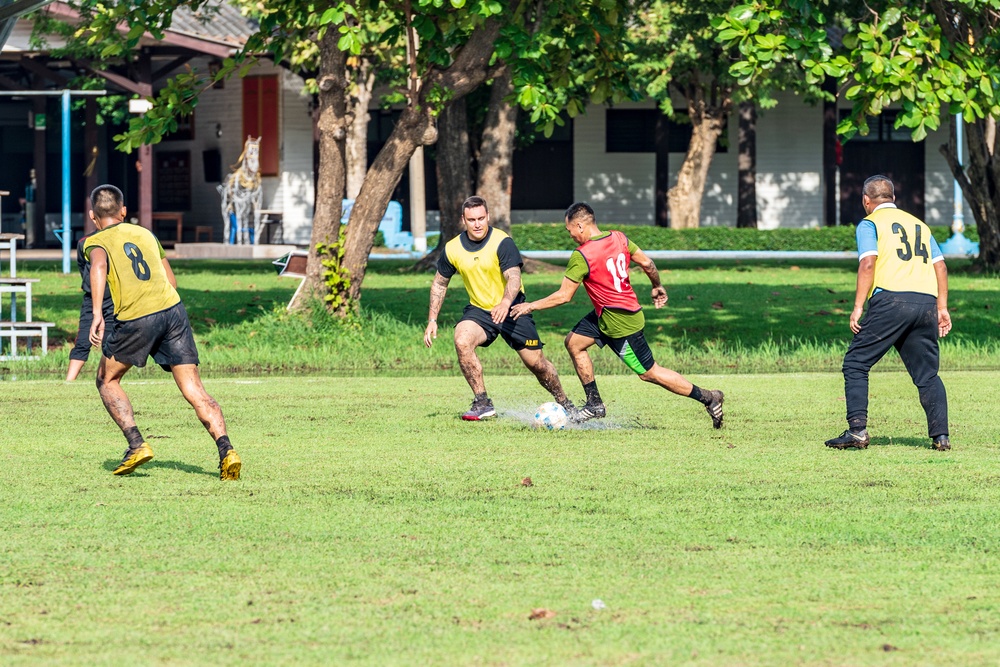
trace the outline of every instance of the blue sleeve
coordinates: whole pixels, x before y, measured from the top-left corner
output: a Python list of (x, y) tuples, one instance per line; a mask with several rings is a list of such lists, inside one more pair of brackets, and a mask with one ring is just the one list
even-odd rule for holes
[(856, 239), (858, 250), (859, 259), (867, 255), (873, 254), (877, 255), (878, 248), (877, 237), (877, 231), (875, 225), (871, 220), (866, 219), (858, 223), (856, 230)]
[(931, 246), (931, 257), (932, 261), (939, 257), (943, 257), (943, 253), (941, 251), (935, 238), (932, 235), (930, 240)]

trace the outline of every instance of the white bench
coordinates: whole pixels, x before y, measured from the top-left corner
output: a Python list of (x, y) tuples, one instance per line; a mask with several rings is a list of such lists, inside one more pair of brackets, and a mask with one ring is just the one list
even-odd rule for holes
[[(0, 360), (27, 359), (37, 359), (39, 355), (18, 355), (17, 339), (23, 339), (29, 342), (35, 337), (41, 337), (41, 356), (47, 355), (48, 329), (55, 324), (51, 322), (20, 322), (0, 321), (0, 351), (6, 349), (8, 353), (4, 355), (0, 354)], [(5, 341), (9, 340), (9, 347), (5, 347)]]
[(25, 320), (30, 322), (32, 318), (32, 284), (37, 282), (41, 279), (35, 278), (0, 278), (0, 294), (11, 293), (10, 314), (10, 321), (17, 321), (16, 293), (21, 293), (25, 294)]

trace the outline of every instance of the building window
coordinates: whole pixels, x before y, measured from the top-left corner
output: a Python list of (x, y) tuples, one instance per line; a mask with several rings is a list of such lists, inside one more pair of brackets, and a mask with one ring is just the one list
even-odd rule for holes
[[(897, 129), (894, 126), (898, 116), (899, 110), (883, 110), (879, 116), (866, 118), (870, 132), (866, 135), (856, 134), (849, 141), (854, 142), (901, 142), (912, 143), (911, 135), (912, 129), (904, 126)], [(841, 109), (839, 115), (841, 121), (847, 119), (851, 114), (850, 110)]]
[(277, 176), (279, 172), (279, 148), (280, 144), (279, 119), (279, 80), (277, 75), (253, 77), (243, 79), (243, 140), (248, 136), (261, 137), (260, 154), (260, 172), (262, 176)]
[[(684, 110), (674, 109), (674, 119), (664, 117), (658, 109), (606, 109), (606, 153), (655, 153), (656, 122), (662, 117), (667, 123), (667, 131), (668, 153), (686, 153), (690, 144), (692, 133), (691, 123), (679, 121), (688, 117)], [(727, 152), (727, 131), (724, 130), (716, 144), (716, 152)]]
[(573, 121), (565, 118), (563, 126), (557, 125), (549, 138), (536, 131), (525, 119), (518, 130), (525, 135), (531, 132), (534, 136), (533, 141), (516, 148), (513, 155), (513, 176), (511, 206), (512, 210), (562, 210), (574, 199), (573, 182)]

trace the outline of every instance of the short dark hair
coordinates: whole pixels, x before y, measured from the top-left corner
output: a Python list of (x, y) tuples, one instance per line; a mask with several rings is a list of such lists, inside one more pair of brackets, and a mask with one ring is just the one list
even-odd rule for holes
[(586, 218), (585, 222), (596, 222), (596, 217), (593, 208), (589, 205), (583, 202), (578, 202), (571, 205), (566, 211), (564, 216), (566, 220), (571, 222), (578, 218)]
[(874, 175), (865, 180), (863, 187), (863, 194), (873, 200), (895, 201), (893, 182), (887, 177), (883, 175)]
[(120, 189), (113, 185), (107, 184), (99, 186), (93, 190), (90, 197), (94, 214), (99, 219), (114, 217), (119, 213), (124, 205), (124, 198)]
[(486, 200), (480, 196), (470, 196), (463, 202), (462, 209), (463, 217), (466, 210), (478, 207), (483, 207), (488, 214), (489, 210)]

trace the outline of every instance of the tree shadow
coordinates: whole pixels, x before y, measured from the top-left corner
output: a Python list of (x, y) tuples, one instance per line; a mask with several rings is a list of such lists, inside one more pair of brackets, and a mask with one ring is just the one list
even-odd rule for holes
[[(823, 279), (811, 279), (805, 262), (760, 264), (735, 263), (711, 268), (725, 272), (724, 279), (701, 283), (689, 273), (680, 277), (680, 271), (698, 271), (698, 266), (659, 263), (669, 295), (668, 306), (655, 310), (649, 302), (649, 284), (642, 275), (632, 275), (646, 321), (645, 336), (652, 343), (686, 347), (723, 344), (754, 348), (782, 340), (796, 347), (809, 343), (846, 349), (852, 337), (848, 324), (854, 298), (856, 268), (850, 264), (826, 265)], [(949, 293), (954, 330), (945, 341), (1000, 344), (1000, 328), (996, 327), (994, 304), (1000, 296), (997, 291), (952, 288)], [(419, 288), (365, 286), (364, 310), (384, 314), (404, 324), (425, 326), (429, 297), (429, 287)], [(593, 308), (582, 287), (570, 304), (532, 314), (548, 343), (553, 343), (552, 330), (562, 335)], [(453, 279), (438, 319), (443, 330), (458, 321), (468, 300), (461, 279)], [(562, 274), (528, 276), (525, 282), (527, 299), (538, 299), (560, 288)], [(830, 270), (844, 273), (831, 282)], [(672, 283), (668, 268), (679, 276)]]

